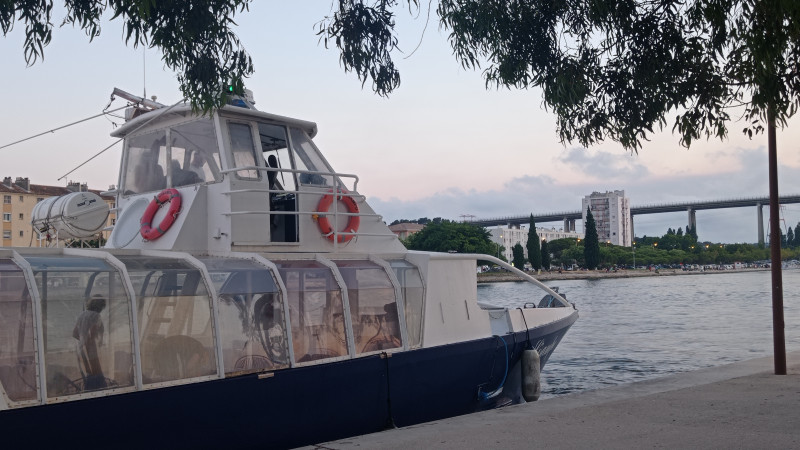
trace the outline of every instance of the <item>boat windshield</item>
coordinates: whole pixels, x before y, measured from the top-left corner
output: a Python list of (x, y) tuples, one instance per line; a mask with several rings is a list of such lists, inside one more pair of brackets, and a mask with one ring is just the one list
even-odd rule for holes
[(143, 382), (147, 384), (214, 375), (217, 369), (214, 354), (211, 300), (200, 270), (179, 259), (144, 256), (122, 256), (118, 258), (125, 264), (138, 299), (137, 317), (138, 321)]
[(226, 374), (238, 374), (250, 371), (271, 370), (289, 367), (287, 332), (284, 325), (285, 319), (282, 297), (270, 270), (252, 261), (226, 258), (201, 257), (200, 261), (207, 267), (219, 298), (218, 315), (218, 328)]
[(47, 396), (51, 398), (119, 387), (133, 386), (133, 342), (131, 332), (130, 303), (125, 291), (120, 273), (101, 258), (67, 256), (26, 257), (32, 268), (41, 300), (45, 355), (45, 371), (47, 379)]
[(0, 259), (0, 382), (5, 393), (10, 400), (16, 402), (36, 400), (38, 392), (35, 363), (36, 349), (34, 345), (33, 307), (22, 269), (9, 259)]
[(404, 308), (404, 313), (408, 335), (409, 347), (414, 348), (420, 347), (421, 343), (424, 311), (424, 298), (423, 285), (419, 270), (417, 267), (404, 260), (388, 260), (400, 285)]
[(357, 353), (366, 353), (389, 349), (402, 348), (402, 343), (398, 311), (394, 288), (384, 268), (372, 262), (363, 260), (343, 261), (335, 261), (347, 287), (347, 291)]
[(215, 182), (219, 180), (221, 163), (213, 122), (209, 119), (203, 119), (174, 126), (167, 129), (127, 138), (127, 149), (123, 160), (124, 168), (123, 193), (129, 195), (157, 191), (165, 188)]
[(315, 261), (272, 261), (278, 266), (281, 277), (287, 289), (293, 347), (295, 358), (300, 363), (335, 357), (344, 356), (348, 354), (342, 295), (331, 269)]

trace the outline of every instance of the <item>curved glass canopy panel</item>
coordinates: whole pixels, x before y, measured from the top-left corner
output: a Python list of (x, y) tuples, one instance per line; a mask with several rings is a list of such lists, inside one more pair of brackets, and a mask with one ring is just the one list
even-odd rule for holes
[(316, 261), (273, 261), (279, 269), (280, 275), (287, 289), (293, 348), (296, 361), (300, 363), (348, 355), (346, 331), (341, 291), (333, 275), (331, 269)]
[(239, 259), (207, 257), (200, 257), (199, 260), (206, 266), (219, 299), (218, 316), (218, 332), (220, 337), (225, 373), (231, 375), (255, 371), (279, 369), (289, 367), (288, 342), (282, 297), (270, 270), (254, 261)]
[(402, 348), (402, 342), (395, 290), (384, 268), (370, 261), (362, 260), (336, 260), (336, 264), (345, 282), (347, 288), (348, 298), (353, 328), (356, 353), (365, 353), (389, 349)]
[(75, 256), (56, 255), (52, 256), (25, 256), (33, 271), (40, 297), (44, 340), (44, 359), (48, 398), (133, 385), (133, 342), (131, 329), (130, 302), (123, 285), (120, 273), (103, 259)]
[(407, 330), (407, 336), (410, 348), (417, 348), (421, 346), (424, 311), (424, 299), (423, 284), (420, 273), (418, 268), (405, 260), (388, 260), (389, 263), (400, 285), (404, 308), (404, 313)]
[(38, 387), (36, 373), (36, 350), (34, 338), (33, 309), (31, 297), (22, 270), (10, 259), (0, 259), (0, 384), (8, 400), (12, 402), (20, 402), (38, 399)]
[(137, 311), (143, 383), (150, 384), (215, 375), (217, 370), (215, 354), (210, 297), (200, 270), (181, 259), (146, 256), (129, 256), (118, 255), (118, 259), (125, 264), (137, 297)]

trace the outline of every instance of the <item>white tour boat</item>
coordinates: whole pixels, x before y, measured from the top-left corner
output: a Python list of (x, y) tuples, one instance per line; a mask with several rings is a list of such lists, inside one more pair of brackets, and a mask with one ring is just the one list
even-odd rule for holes
[[(230, 104), (206, 116), (197, 115), (184, 102), (169, 107), (116, 90), (115, 94), (134, 102), (114, 136), (124, 139), (115, 207), (118, 216), (105, 249), (0, 248), (0, 429), (8, 448), (80, 445), (93, 447), (180, 448), (295, 447), (473, 412), (537, 398), (538, 371), (578, 316), (577, 310), (556, 292), (491, 256), (408, 251), (359, 193), (357, 176), (334, 172), (311, 139), (318, 133), (316, 123), (256, 111), (251, 93), (230, 96)], [(102, 230), (109, 210), (96, 194), (82, 192), (40, 202), (32, 219), (37, 232), (60, 238), (87, 238)], [(499, 263), (546, 291), (517, 309), (478, 303), (476, 285), (477, 259)]]

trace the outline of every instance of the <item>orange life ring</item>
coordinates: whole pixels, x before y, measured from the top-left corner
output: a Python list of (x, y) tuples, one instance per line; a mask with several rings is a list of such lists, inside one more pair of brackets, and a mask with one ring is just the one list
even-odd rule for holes
[[(147, 207), (140, 221), (140, 233), (144, 239), (151, 241), (160, 237), (172, 226), (180, 212), (182, 202), (180, 194), (176, 189), (169, 188), (160, 192), (150, 203)], [(152, 221), (156, 213), (164, 203), (170, 203), (169, 209), (167, 214), (157, 227), (152, 228)]]
[[(348, 192), (340, 189), (336, 196), (336, 200), (343, 202), (349, 214), (359, 214), (359, 208), (352, 196), (342, 196)], [(334, 242), (334, 237), (333, 228), (329, 220), (326, 215), (320, 214), (317, 218), (319, 228), (321, 232), (329, 241)], [(323, 196), (318, 205), (317, 210), (322, 213), (328, 212), (333, 203), (334, 199), (333, 190), (330, 190), (331, 194)], [(356, 215), (350, 216), (348, 222), (343, 232), (356, 233), (360, 224), (360, 217)], [(346, 243), (353, 239), (354, 235), (349, 234), (347, 235), (339, 235), (337, 241), (340, 243)]]

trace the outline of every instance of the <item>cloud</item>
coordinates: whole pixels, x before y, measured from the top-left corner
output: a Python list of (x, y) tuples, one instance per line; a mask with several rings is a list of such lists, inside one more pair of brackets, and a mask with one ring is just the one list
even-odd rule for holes
[(631, 178), (646, 177), (650, 175), (648, 168), (639, 162), (635, 155), (625, 154), (617, 154), (601, 151), (590, 150), (579, 148), (572, 148), (562, 153), (556, 160), (570, 168), (590, 178), (606, 180), (630, 180)]

